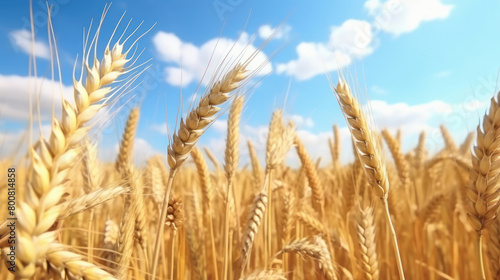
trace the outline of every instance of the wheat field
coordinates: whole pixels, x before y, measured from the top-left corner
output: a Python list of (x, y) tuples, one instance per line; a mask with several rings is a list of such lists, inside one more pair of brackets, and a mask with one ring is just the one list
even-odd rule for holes
[[(257, 74), (247, 68), (252, 59), (231, 61), (228, 67), (220, 67), (203, 93), (178, 120), (165, 147), (168, 152), (151, 157), (144, 166), (136, 165), (131, 157), (141, 112), (138, 106), (130, 110), (115, 162), (103, 162), (96, 157), (99, 148), (93, 140), (93, 123), (99, 111), (119, 99), (124, 99), (147, 65), (136, 61), (138, 54), (133, 49), (142, 35), (133, 33), (102, 38), (102, 42), (110, 41), (102, 54), (97, 52), (97, 36), (88, 35), (80, 74), (73, 74), (74, 100), (62, 100), (61, 113), (52, 116), (50, 136), (45, 138), (37, 129), (29, 129), (30, 145), (22, 150), (22, 157), (0, 158), (0, 211), (3, 222), (0, 226), (0, 242), (3, 254), (0, 275), (2, 279), (289, 279), (500, 279), (500, 221), (497, 216), (500, 191), (500, 97), (492, 92), (491, 105), (474, 132), (460, 143), (451, 137), (446, 127), (440, 127), (446, 145), (440, 152), (431, 154), (426, 148), (426, 132), (421, 132), (417, 147), (404, 154), (401, 135), (405, 127), (396, 135), (385, 129), (376, 129), (351, 89), (355, 87), (342, 75), (330, 81), (332, 92), (345, 119), (345, 123), (334, 124), (329, 142), (331, 156), (324, 168), (312, 157), (296, 132), (295, 125), (286, 119), (282, 110), (276, 110), (269, 121), (265, 155), (258, 155), (253, 142), (246, 142), (251, 164), (242, 168), (240, 162), (240, 118), (248, 97), (243, 89)], [(197, 142), (222, 114), (228, 115), (223, 162)], [(351, 134), (355, 160), (344, 164), (340, 159), (346, 148), (341, 146), (339, 126), (347, 126)], [(286, 154), (293, 154), (301, 160), (298, 169), (286, 164)]]

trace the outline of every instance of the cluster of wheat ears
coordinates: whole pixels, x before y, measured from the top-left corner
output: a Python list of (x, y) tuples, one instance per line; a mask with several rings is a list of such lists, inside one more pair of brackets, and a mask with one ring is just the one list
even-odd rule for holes
[[(88, 48), (84, 52), (80, 77), (73, 76), (74, 100), (63, 100), (61, 117), (53, 114), (50, 137), (35, 137), (22, 160), (0, 159), (0, 205), (6, 205), (7, 181), (4, 171), (14, 166), (16, 170), (16, 273), (8, 270), (9, 264), (0, 266), (0, 278), (6, 279), (315, 279), (500, 279), (500, 221), (497, 217), (500, 189), (500, 107), (498, 98), (492, 97), (490, 108), (475, 133), (470, 133), (461, 146), (457, 146), (445, 127), (440, 127), (446, 146), (433, 156), (426, 151), (424, 131), (416, 147), (406, 154), (402, 152), (401, 133), (392, 136), (386, 129), (379, 133), (373, 129), (348, 84), (342, 77), (332, 88), (351, 134), (355, 157), (354, 163), (341, 164), (340, 131), (335, 124), (330, 142), (332, 162), (321, 169), (298, 137), (293, 123), (287, 122), (280, 110), (275, 111), (270, 122), (264, 163), (260, 163), (252, 141), (247, 141), (251, 167), (239, 169), (239, 124), (245, 96), (238, 92), (256, 73), (247, 69), (252, 58), (233, 62), (231, 68), (221, 66), (200, 98), (178, 122), (171, 136), (167, 154), (154, 156), (143, 166), (136, 166), (131, 159), (135, 135), (140, 113), (138, 108), (132, 109), (127, 120), (116, 162), (111, 164), (96, 160), (96, 146), (89, 133), (97, 112), (125, 94), (141, 72), (141, 65), (134, 67), (135, 53), (131, 52), (136, 43), (128, 43), (130, 36), (111, 36), (100, 59), (96, 50), (101, 24), (95, 37), (87, 37)], [(224, 163), (220, 163), (208, 150), (203, 151), (195, 144), (226, 107), (229, 112)], [(0, 225), (0, 243), (5, 261), (9, 250), (9, 228), (5, 222)], [(285, 165), (285, 154), (295, 150), (300, 162), (300, 169)], [(381, 149), (386, 144), (391, 155), (384, 156)], [(2, 217), (7, 217), (7, 207), (1, 206)], [(189, 160), (195, 165), (181, 167)]]

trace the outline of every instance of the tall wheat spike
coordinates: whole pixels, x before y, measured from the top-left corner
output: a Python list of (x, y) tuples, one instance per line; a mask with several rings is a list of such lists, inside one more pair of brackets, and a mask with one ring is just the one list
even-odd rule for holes
[(389, 189), (389, 183), (379, 143), (377, 139), (369, 127), (366, 119), (358, 102), (354, 97), (347, 83), (341, 78), (337, 86), (333, 88), (338, 103), (342, 110), (353, 139), (355, 150), (359, 158), (372, 189), (375, 195), (380, 198), (385, 210), (386, 218), (390, 227), (390, 231), (392, 239), (400, 280), (405, 279), (396, 233), (390, 215), (387, 200)]
[(482, 279), (486, 278), (484, 270), (482, 251), (482, 237), (484, 228), (495, 221), (500, 203), (500, 187), (499, 183), (500, 175), (500, 164), (498, 164), (500, 159), (500, 112), (498, 100), (494, 95), (491, 99), (491, 104), (488, 113), (484, 115), (482, 123), (483, 131), (479, 124), (477, 128), (476, 144), (472, 156), (472, 167), (469, 173), (469, 181), (466, 187), (467, 197), (467, 208), (469, 220), (478, 237), (478, 252)]
[[(32, 146), (29, 150), (30, 165), (28, 181), (30, 182), (26, 194), (25, 200), (19, 203), (19, 208), (16, 214), (19, 221), (18, 233), (17, 237), (20, 248), (31, 248), (18, 251), (17, 277), (23, 279), (32, 277), (36, 269), (45, 258), (59, 269), (64, 270), (70, 268), (73, 272), (88, 278), (113, 278), (108, 273), (89, 263), (82, 261), (80, 255), (64, 251), (61, 245), (56, 242), (56, 232), (50, 230), (59, 215), (57, 206), (65, 190), (65, 180), (69, 172), (80, 152), (78, 144), (86, 135), (89, 129), (85, 124), (93, 118), (97, 112), (109, 102), (108, 95), (113, 96), (115, 88), (107, 86), (129, 70), (130, 65), (125, 66), (131, 59), (128, 54), (129, 50), (125, 51), (123, 46), (127, 40), (116, 42), (111, 51), (108, 43), (105, 50), (103, 59), (100, 63), (95, 54), (97, 46), (97, 36), (85, 57), (83, 64), (86, 74), (85, 87), (80, 80), (73, 78), (74, 95), (76, 107), (73, 107), (69, 101), (63, 99), (62, 106), (62, 118), (59, 120), (53, 116), (50, 139), (46, 141), (42, 137), (38, 145), (38, 151)], [(89, 53), (94, 49), (94, 62), (89, 64)], [(96, 34), (98, 35), (107, 9), (105, 9)], [(81, 271), (73, 269), (75, 264), (85, 270)], [(125, 84), (134, 81), (133, 77), (126, 80)]]
[(294, 193), (290, 190), (286, 190), (283, 192), (282, 215), (283, 213), (282, 227), (282, 231), (283, 237), (282, 235), (283, 242), (287, 242), (289, 240), (293, 223), (294, 221), (296, 208), (295, 207), (295, 197)]
[(324, 195), (322, 183), (321, 183), (315, 166), (308, 154), (304, 146), (297, 135), (294, 141), (296, 148), (298, 154), (301, 162), (304, 167), (305, 173), (312, 191), (312, 203), (313, 207), (319, 215), (321, 220), (323, 219), (324, 211)]
[[(84, 145), (83, 150), (82, 165), (83, 189), (86, 194), (88, 194), (95, 189), (97, 185), (101, 184), (101, 179), (99, 171), (98, 173), (97, 160), (97, 149), (96, 145), (92, 143), (87, 139)], [(95, 240), (94, 227), (94, 209), (91, 209), (89, 214), (88, 231), (88, 262), (92, 262), (94, 253), (93, 254), (93, 249)], [(61, 211), (62, 213), (66, 213), (65, 211)]]
[(400, 145), (394, 137), (390, 134), (388, 130), (383, 130), (382, 135), (384, 138), (395, 161), (399, 176), (401, 180), (403, 187), (407, 187), (409, 176), (409, 168), (408, 164), (405, 159)]
[(425, 141), (426, 135), (425, 131), (422, 131), (420, 134), (418, 144), (416, 148), (415, 157), (415, 163), (418, 169), (424, 168), (423, 167), (425, 160), (425, 151), (426, 153), (425, 146)]
[(192, 150), (191, 155), (195, 163), (200, 181), (203, 197), (203, 209), (205, 214), (206, 212), (208, 219), (209, 227), (211, 243), (212, 261), (212, 265), (217, 268), (217, 252), (215, 246), (214, 228), (211, 204), (213, 197), (213, 189), (209, 170), (202, 152), (196, 147)]
[(325, 279), (330, 280), (334, 280), (338, 279), (337, 272), (332, 264), (331, 256), (328, 250), (325, 242), (322, 238), (318, 236), (314, 236), (312, 242), (307, 238), (306, 238), (292, 242), (284, 247), (279, 253), (282, 254), (282, 253), (291, 252), (307, 256), (313, 259), (317, 262), (320, 269)]
[(440, 128), (443, 138), (445, 142), (445, 147), (448, 151), (452, 153), (456, 153), (458, 150), (458, 148), (450, 133), (446, 127), (447, 126), (441, 125)]
[(364, 210), (360, 209), (356, 222), (357, 238), (361, 255), (361, 265), (365, 279), (376, 280), (374, 279), (379, 279), (379, 267), (376, 248), (375, 231), (375, 226), (373, 220), (373, 208), (365, 208)]
[(459, 148), (459, 154), (464, 155), (468, 155), (468, 154), (470, 151), (470, 149), (475, 137), (475, 133), (476, 132), (472, 131), (468, 133), (466, 138)]
[(260, 224), (263, 219), (265, 214), (268, 201), (268, 195), (264, 192), (260, 192), (256, 197), (250, 210), (248, 214), (242, 241), (243, 246), (242, 253), (242, 271), (243, 271), (252, 248), (253, 243), (257, 234)]
[(248, 138), (247, 142), (252, 168), (254, 180), (256, 186), (259, 187), (262, 185), (261, 172), (262, 172), (258, 157), (253, 144), (251, 140), (249, 139)]
[(188, 112), (186, 119), (182, 118), (178, 128), (172, 138), (167, 150), (167, 157), (170, 168), (169, 177), (158, 222), (156, 238), (154, 248), (152, 267), (151, 279), (155, 278), (159, 253), (159, 245), (163, 232), (160, 226), (164, 219), (165, 221), (167, 204), (172, 186), (173, 178), (180, 167), (189, 156), (193, 148), (201, 136), (214, 121), (217, 113), (221, 110), (220, 106), (227, 102), (231, 97), (230, 93), (239, 87), (240, 83), (248, 77), (246, 69), (248, 65), (249, 61), (247, 61), (243, 64), (237, 64), (218, 81), (214, 82), (210, 89), (199, 101), (197, 105)]
[[(267, 193), (269, 196), (272, 192), (272, 172), (277, 166), (283, 162), (286, 154), (293, 144), (295, 132), (295, 125), (291, 122), (286, 125), (284, 125), (282, 111), (277, 109), (273, 114), (269, 128), (269, 132), (266, 147), (266, 160), (265, 181), (262, 191)], [(272, 246), (272, 215), (273, 211), (272, 204), (272, 198), (269, 202), (266, 221), (266, 249), (264, 257), (265, 262), (271, 256)]]
[[(234, 179), (236, 170), (238, 166), (239, 160), (239, 125), (244, 102), (242, 97), (236, 97), (234, 100), (230, 110), (227, 131), (227, 138), (224, 163), (225, 162), (224, 168), (226, 173), (227, 183), (227, 195), (224, 220), (225, 220), (224, 237), (224, 265), (223, 280), (228, 279), (228, 269), (230, 260), (229, 241), (229, 220), (233, 217), (230, 213), (230, 201), (229, 197), (233, 195), (233, 202), (236, 198), (234, 195)], [(239, 232), (239, 225), (236, 230)], [(236, 212), (236, 216), (239, 217), (239, 216)]]
[(206, 214), (210, 209), (211, 202), (213, 198), (213, 189), (209, 170), (206, 162), (204, 157), (202, 153), (199, 149), (195, 147), (191, 152), (191, 156), (192, 156), (197, 169), (203, 196), (203, 207)]
[(128, 117), (123, 134), (118, 155), (116, 162), (116, 168), (119, 173), (125, 172), (124, 169), (129, 168), (130, 163), (133, 150), (134, 141), (138, 123), (140, 114), (140, 110), (137, 106), (136, 108), (132, 109)]

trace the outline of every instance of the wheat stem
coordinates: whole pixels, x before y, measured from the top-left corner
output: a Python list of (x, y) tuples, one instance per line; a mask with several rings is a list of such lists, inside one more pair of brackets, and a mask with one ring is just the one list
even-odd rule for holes
[(167, 211), (168, 205), (168, 201), (172, 187), (174, 177), (177, 169), (171, 169), (169, 175), (167, 185), (167, 189), (164, 195), (162, 206), (159, 218), (157, 224), (157, 229), (154, 249), (153, 254), (151, 274), (151, 279), (153, 280), (155, 279), (158, 262), (160, 245), (160, 242), (163, 238), (163, 223), (165, 222)]
[(384, 212), (389, 226), (390, 231), (391, 239), (393, 243), (393, 247), (397, 264), (398, 271), (400, 279), (400, 280), (404, 280), (405, 278), (401, 259), (399, 249), (397, 238), (394, 226), (393, 225), (388, 206), (387, 198), (382, 198), (381, 200), (384, 208)]
[(229, 205), (230, 203), (230, 199), (232, 184), (232, 178), (231, 176), (228, 180), (226, 197), (225, 206), (224, 232), (224, 255), (223, 276), (222, 280), (227, 280), (228, 278), (228, 270), (230, 254), (229, 249), (229, 231), (230, 209)]
[(177, 229), (174, 229), (173, 231), (171, 243), (171, 261), (170, 268), (171, 266), (170, 280), (173, 280), (174, 278), (174, 270), (175, 272), (174, 266), (174, 262), (175, 242), (176, 244), (175, 240), (177, 235)]
[(477, 233), (477, 241), (478, 257), (479, 267), (481, 275), (481, 280), (486, 280), (484, 265), (483, 259), (482, 244), (482, 237), (483, 235), (479, 233), (478, 235)]

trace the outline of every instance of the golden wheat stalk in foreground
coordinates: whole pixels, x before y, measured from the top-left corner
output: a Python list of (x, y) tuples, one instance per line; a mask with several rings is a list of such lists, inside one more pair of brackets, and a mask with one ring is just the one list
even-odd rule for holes
[(215, 115), (222, 109), (218, 106), (222, 105), (231, 98), (230, 93), (237, 88), (239, 85), (247, 76), (246, 70), (247, 64), (237, 64), (219, 81), (215, 82), (207, 94), (202, 96), (197, 106), (192, 109), (187, 115), (186, 120), (181, 119), (179, 127), (173, 136), (172, 141), (168, 147), (168, 163), (170, 167), (169, 177), (166, 191), (164, 197), (157, 227), (157, 233), (154, 248), (151, 279), (155, 278), (159, 252), (159, 243), (162, 238), (163, 229), (162, 224), (165, 220), (167, 203), (172, 186), (173, 178), (180, 167), (189, 156), (193, 148), (201, 136), (215, 119)]
[[(227, 137), (225, 155), (224, 161), (225, 163), (224, 167), (227, 180), (225, 216), (224, 231), (224, 253), (223, 280), (228, 280), (228, 270), (230, 259), (229, 243), (230, 219), (231, 219), (230, 212), (230, 204), (231, 202), (230, 197), (232, 196), (233, 203), (236, 198), (234, 191), (234, 179), (239, 161), (239, 125), (244, 102), (243, 97), (236, 97), (234, 100), (230, 110), (227, 131)], [(238, 232), (240, 228), (238, 218), (237, 221), (237, 228)], [(239, 216), (238, 211), (236, 211), (236, 215)]]
[(83, 65), (86, 71), (86, 81), (84, 86), (80, 79), (73, 78), (75, 103), (76, 107), (72, 106), (69, 101), (63, 99), (61, 120), (53, 117), (50, 137), (48, 141), (41, 137), (37, 151), (34, 146), (29, 149), (30, 166), (29, 170), (28, 187), (25, 200), (20, 203), (17, 215), (19, 221), (18, 240), (19, 245), (17, 277), (25, 279), (32, 277), (37, 266), (45, 259), (50, 263), (51, 267), (59, 271), (67, 270), (73, 275), (90, 279), (112, 279), (111, 275), (92, 264), (84, 262), (80, 255), (64, 251), (64, 247), (56, 241), (57, 230), (51, 230), (60, 214), (57, 206), (65, 191), (65, 182), (67, 175), (80, 153), (79, 143), (87, 134), (89, 127), (83, 126), (94, 117), (99, 110), (109, 103), (109, 97), (117, 88), (106, 86), (117, 80), (120, 76), (128, 71), (131, 66), (124, 66), (133, 58), (128, 56), (129, 50), (124, 51), (123, 44), (128, 40), (120, 41), (121, 37), (110, 51), (108, 42), (101, 62), (94, 56), (94, 64), (89, 64), (89, 53), (97, 48), (97, 38), (107, 9), (104, 13), (92, 44), (85, 57)]
[(392, 223), (389, 211), (387, 198), (389, 191), (389, 183), (381, 151), (378, 140), (369, 127), (366, 119), (358, 102), (354, 97), (347, 83), (341, 78), (337, 86), (333, 88), (339, 105), (342, 110), (353, 139), (354, 147), (375, 195), (380, 198), (385, 210), (387, 221), (390, 227), (390, 231), (393, 242), (393, 246), (397, 263), (399, 275), (401, 280), (405, 279), (399, 249), (396, 232)]
[(500, 204), (500, 187), (499, 183), (500, 175), (500, 112), (500, 106), (497, 100), (500, 96), (495, 99), (495, 96), (491, 98), (491, 104), (488, 114), (484, 114), (482, 125), (483, 131), (479, 124), (477, 128), (476, 145), (472, 157), (472, 168), (470, 170), (470, 180), (466, 187), (467, 195), (467, 202), (468, 218), (478, 237), (477, 241), (479, 262), (481, 270), (481, 279), (486, 279), (483, 262), (482, 243), (483, 230), (495, 221)]

